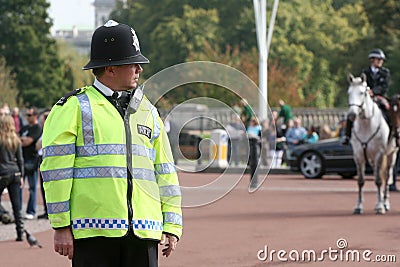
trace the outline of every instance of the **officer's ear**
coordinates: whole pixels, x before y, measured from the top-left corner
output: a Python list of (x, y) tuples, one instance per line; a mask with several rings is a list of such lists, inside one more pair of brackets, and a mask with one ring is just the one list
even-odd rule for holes
[(115, 74), (115, 70), (116, 66), (107, 66), (106, 65), (104, 74), (107, 76), (114, 76)]

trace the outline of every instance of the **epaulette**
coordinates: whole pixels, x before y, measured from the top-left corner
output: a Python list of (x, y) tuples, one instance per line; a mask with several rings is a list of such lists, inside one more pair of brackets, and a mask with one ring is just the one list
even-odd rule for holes
[(71, 96), (75, 96), (76, 95), (80, 92), (81, 92), (81, 90), (83, 89), (79, 88), (77, 89), (76, 89), (67, 93), (67, 94), (60, 98), (56, 104), (56, 105), (60, 105), (60, 106), (64, 105)]

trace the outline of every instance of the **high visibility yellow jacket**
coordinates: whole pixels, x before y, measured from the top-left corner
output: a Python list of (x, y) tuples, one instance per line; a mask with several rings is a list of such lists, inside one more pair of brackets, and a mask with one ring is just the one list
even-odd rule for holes
[[(41, 168), (50, 223), (55, 229), (72, 225), (73, 234), (76, 239), (98, 236), (117, 237), (125, 235), (131, 226), (135, 234), (141, 238), (160, 240), (163, 231), (181, 237), (182, 230), (181, 193), (169, 143), (164, 127), (155, 107), (145, 97), (141, 103), (137, 112), (123, 119), (114, 106), (99, 92), (91, 85), (79, 90), (67, 100), (53, 107), (44, 125), (43, 140), (44, 153)], [(129, 179), (128, 168), (133, 178)]]

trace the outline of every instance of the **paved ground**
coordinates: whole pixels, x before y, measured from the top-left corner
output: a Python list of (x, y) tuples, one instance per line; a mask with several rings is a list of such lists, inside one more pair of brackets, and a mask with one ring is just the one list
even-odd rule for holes
[[(184, 234), (176, 252), (169, 259), (161, 258), (160, 265), (165, 267), (196, 266), (236, 267), (255, 266), (309, 266), (399, 266), (400, 258), (400, 193), (391, 194), (392, 211), (385, 215), (375, 215), (374, 209), (376, 197), (374, 184), (370, 176), (365, 187), (365, 214), (360, 216), (351, 215), (356, 199), (356, 180), (343, 180), (336, 176), (326, 176), (321, 180), (307, 180), (296, 174), (276, 175), (269, 175), (261, 189), (251, 195), (247, 191), (247, 184), (249, 177), (245, 175), (235, 189), (220, 200), (206, 206), (184, 209)], [(44, 222), (30, 222), (32, 228), (36, 226), (35, 235), (43, 245), (44, 249), (30, 248), (26, 242), (17, 242), (10, 240), (0, 241), (0, 266), (61, 267), (70, 265), (69, 261), (52, 252), (52, 230), (42, 229), (38, 226)], [(214, 180), (219, 174), (198, 174), (180, 173), (180, 180), (184, 186), (202, 185)], [(366, 262), (362, 260), (362, 252), (372, 260), (377, 256), (396, 257), (398, 263)], [(307, 254), (315, 251), (317, 258), (325, 257), (323, 261), (309, 262)], [(361, 255), (361, 262), (357, 263), (352, 261), (351, 253)], [(272, 250), (281, 251), (281, 258), (288, 258), (287, 262), (280, 261), (276, 252), (270, 255)], [(289, 252), (293, 259), (298, 252), (300, 261), (289, 260)], [(0, 224), (0, 232), (13, 230)], [(339, 245), (347, 243), (347, 247), (340, 250), (336, 242), (340, 239)], [(301, 254), (304, 253), (306, 261), (301, 261)], [(268, 258), (264, 257), (266, 248), (268, 249)], [(258, 259), (257, 254), (265, 259), (265, 262)], [(229, 174), (232, 179), (236, 179), (236, 174)], [(346, 262), (346, 253), (350, 261)], [(323, 250), (329, 251), (323, 254)], [(341, 254), (344, 260), (340, 260)]]

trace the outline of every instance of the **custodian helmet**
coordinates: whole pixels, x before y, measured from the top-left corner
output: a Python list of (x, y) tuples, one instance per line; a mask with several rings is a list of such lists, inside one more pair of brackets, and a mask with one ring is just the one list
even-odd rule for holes
[(90, 60), (83, 68), (85, 70), (101, 67), (131, 64), (138, 64), (149, 63), (149, 60), (141, 54), (140, 50), (139, 41), (135, 32), (130, 26), (111, 20), (109, 20), (106, 24), (96, 29), (92, 37)]
[(382, 59), (385, 60), (386, 58), (384, 53), (381, 49), (377, 48), (372, 50), (371, 50), (368, 56), (369, 59), (374, 58)]

